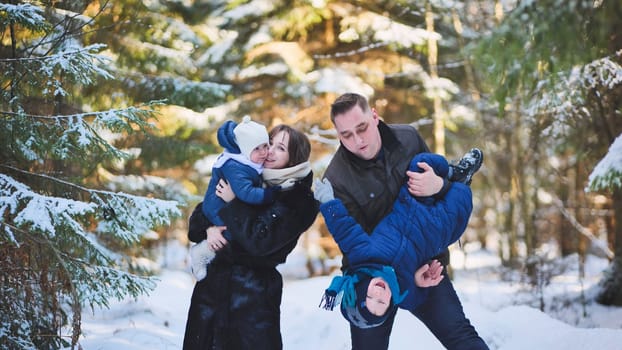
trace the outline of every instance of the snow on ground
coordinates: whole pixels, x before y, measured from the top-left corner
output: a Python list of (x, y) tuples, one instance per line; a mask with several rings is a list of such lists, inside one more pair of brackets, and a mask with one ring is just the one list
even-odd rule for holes
[[(555, 276), (540, 295), (529, 290), (524, 283), (503, 281), (499, 261), (495, 254), (481, 250), (470, 251), (466, 257), (463, 250), (452, 249), (452, 265), (454, 269), (454, 284), (463, 303), (465, 312), (480, 334), (492, 349), (506, 350), (545, 349), (583, 350), (588, 349), (622, 349), (622, 308), (604, 307), (593, 302), (594, 288), (607, 264), (606, 260), (588, 256), (585, 275), (581, 284), (576, 268), (569, 268), (563, 273)], [(111, 303), (110, 309), (86, 311), (83, 317), (83, 336), (79, 344), (86, 350), (150, 350), (181, 349), (187, 313), (194, 281), (185, 263), (186, 249), (182, 246), (167, 250), (167, 268), (163, 269), (158, 286), (150, 295), (138, 299)], [(330, 350), (349, 349), (350, 343), (348, 325), (338, 312), (331, 312), (318, 308), (321, 295), (330, 282), (330, 276), (300, 279), (286, 278), (282, 306), (282, 332), (285, 350), (325, 349)], [(397, 316), (391, 339), (390, 349), (442, 349), (441, 345), (420, 322), (407, 312), (401, 311)], [(281, 270), (288, 275), (300, 275), (300, 264), (303, 260), (293, 253)], [(539, 312), (540, 296), (544, 302), (547, 313)], [(571, 257), (568, 266), (574, 266)]]

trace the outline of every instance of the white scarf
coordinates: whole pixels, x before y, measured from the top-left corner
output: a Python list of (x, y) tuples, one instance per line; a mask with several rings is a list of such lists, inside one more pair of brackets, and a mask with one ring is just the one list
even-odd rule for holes
[(304, 179), (311, 171), (310, 161), (306, 161), (295, 166), (287, 168), (279, 169), (272, 169), (264, 168), (263, 173), (263, 178), (265, 182), (271, 186), (281, 186), (281, 189), (288, 189), (294, 186), (295, 182)]
[(258, 164), (253, 162), (245, 156), (241, 154), (235, 154), (224, 151), (217, 159), (213, 165), (213, 168), (220, 168), (227, 160), (232, 159), (238, 162), (249, 166), (254, 169), (257, 173), (261, 175), (263, 170), (263, 164)]

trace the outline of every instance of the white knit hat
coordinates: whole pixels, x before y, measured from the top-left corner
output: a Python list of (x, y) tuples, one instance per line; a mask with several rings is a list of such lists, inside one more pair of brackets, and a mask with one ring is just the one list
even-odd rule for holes
[(247, 115), (243, 118), (242, 122), (235, 127), (233, 131), (239, 148), (240, 148), (241, 153), (249, 159), (252, 152), (259, 145), (270, 142), (267, 130), (265, 126), (251, 120), (250, 116)]

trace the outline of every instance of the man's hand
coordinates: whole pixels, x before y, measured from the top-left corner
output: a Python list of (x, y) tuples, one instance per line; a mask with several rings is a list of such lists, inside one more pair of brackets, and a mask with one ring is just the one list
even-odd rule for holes
[(314, 183), (315, 188), (314, 191), (314, 198), (321, 203), (325, 203), (329, 201), (334, 199), (334, 194), (332, 186), (330, 182), (326, 177), (321, 181), (315, 178)]
[(418, 287), (432, 287), (436, 286), (443, 280), (444, 276), (442, 273), (443, 267), (441, 263), (437, 260), (433, 260), (429, 263), (424, 265), (417, 270), (414, 277), (415, 283)]
[(420, 162), (416, 164), (425, 172), (419, 172), (407, 171), (406, 173), (409, 179), (407, 184), (409, 192), (414, 196), (427, 197), (437, 194), (443, 188), (443, 180), (440, 176), (436, 175), (432, 167), (430, 167), (426, 162)]

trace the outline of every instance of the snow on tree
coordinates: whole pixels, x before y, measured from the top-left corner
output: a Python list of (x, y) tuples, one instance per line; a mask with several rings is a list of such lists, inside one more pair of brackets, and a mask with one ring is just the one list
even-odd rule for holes
[(133, 257), (126, 253), (126, 249), (134, 245), (153, 228), (169, 224), (172, 217), (180, 215), (177, 202), (106, 190), (103, 184), (98, 181), (99, 171), (116, 160), (127, 158), (128, 154), (113, 146), (111, 139), (145, 131), (153, 127), (149, 121), (153, 114), (153, 104), (102, 111), (85, 111), (80, 102), (81, 89), (102, 79), (114, 78), (105, 68), (106, 58), (98, 54), (105, 46), (99, 44), (83, 46), (80, 41), (80, 28), (89, 18), (58, 8), (42, 8), (29, 3), (9, 4), (3, 2), (0, 6), (0, 69), (3, 73), (0, 79), (0, 138), (3, 142), (0, 155), (0, 343), (6, 349), (51, 349), (78, 345), (82, 306), (107, 306), (111, 298), (135, 297), (154, 289), (155, 283), (152, 277), (141, 275), (131, 269)]
[(608, 152), (605, 156), (596, 166), (589, 177), (589, 182), (586, 191), (618, 190), (622, 190), (622, 134), (618, 136), (610, 147)]
[[(615, 219), (618, 222), (622, 219), (622, 136), (621, 133), (610, 147), (608, 152), (600, 162), (596, 166), (590, 175), (588, 185), (585, 191), (608, 191), (612, 193)], [(615, 238), (616, 239), (615, 256), (609, 268), (605, 271), (604, 276), (600, 283), (601, 288), (596, 300), (605, 305), (613, 305), (622, 306), (622, 292), (620, 287), (622, 286), (622, 244), (619, 243), (622, 238), (622, 229), (618, 223)]]

